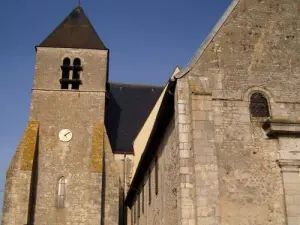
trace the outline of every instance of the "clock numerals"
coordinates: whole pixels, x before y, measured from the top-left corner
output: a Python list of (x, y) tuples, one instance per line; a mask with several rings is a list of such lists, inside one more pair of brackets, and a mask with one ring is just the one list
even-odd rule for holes
[(67, 142), (71, 140), (73, 135), (72, 136), (72, 132), (68, 129), (62, 129), (59, 133), (59, 139), (63, 142)]

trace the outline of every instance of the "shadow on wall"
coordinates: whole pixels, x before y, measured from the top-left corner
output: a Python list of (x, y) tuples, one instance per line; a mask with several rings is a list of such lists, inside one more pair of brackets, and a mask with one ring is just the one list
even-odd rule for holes
[[(106, 108), (107, 108), (105, 118), (105, 125), (112, 149), (116, 149), (116, 144), (118, 136), (118, 132), (119, 128), (121, 113), (121, 109), (116, 100), (111, 94), (110, 96), (106, 103)], [(110, 106), (111, 107), (107, 107), (108, 103)]]
[[(107, 209), (109, 208), (109, 207), (106, 202), (106, 196), (110, 191), (111, 190), (107, 189), (107, 184), (110, 182), (106, 179), (111, 179), (111, 177), (107, 176), (107, 164), (106, 157), (106, 153), (107, 152), (103, 151), (103, 155), (102, 176), (101, 195), (101, 220), (100, 225), (104, 225), (110, 222), (109, 220), (110, 218), (106, 218), (106, 213), (109, 217), (111, 216)], [(121, 225), (126, 225), (127, 220), (126, 216), (126, 212), (124, 215), (124, 192), (121, 184), (121, 180), (119, 179), (118, 183), (119, 187), (119, 191), (118, 196), (114, 196), (119, 198), (118, 218), (118, 224)], [(108, 197), (108, 201), (111, 201), (111, 197), (109, 195)]]
[(33, 225), (34, 223), (35, 208), (36, 202), (37, 185), (38, 177), (38, 151), (39, 141), (39, 137), (38, 135), (35, 148), (35, 152), (33, 164), (31, 180), (30, 193), (29, 199), (28, 214), (28, 218), (27, 225)]
[(124, 188), (122, 188), (126, 185), (123, 183), (122, 182), (120, 178), (119, 181), (119, 225), (126, 225), (127, 223), (127, 211), (126, 207), (124, 203), (125, 199), (125, 195)]
[(102, 183), (101, 198), (101, 225), (104, 225), (105, 223), (105, 201), (106, 185), (106, 168), (105, 155), (105, 151), (103, 151), (103, 157), (102, 161), (103, 161), (102, 179)]

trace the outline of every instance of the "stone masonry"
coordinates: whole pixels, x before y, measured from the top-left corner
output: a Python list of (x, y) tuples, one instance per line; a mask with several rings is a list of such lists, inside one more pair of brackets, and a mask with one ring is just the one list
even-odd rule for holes
[[(285, 184), (283, 187), (281, 170), (277, 163), (280, 144), (277, 139), (269, 138), (262, 129), (263, 123), (266, 118), (255, 118), (250, 115), (249, 107), (251, 94), (257, 92), (263, 93), (267, 97), (270, 110), (270, 117), (274, 118), (295, 119), (299, 118), (297, 111), (298, 106), (299, 72), (298, 56), (299, 48), (297, 41), (299, 37), (296, 23), (298, 16), (299, 2), (291, 0), (283, 1), (272, 1), (242, 0), (237, 3), (224, 23), (188, 74), (191, 90), (194, 145), (195, 157), (202, 152), (206, 155), (205, 161), (201, 159), (195, 163), (196, 177), (196, 194), (201, 193), (196, 199), (197, 205), (197, 225), (202, 223), (209, 224), (277, 224), (296, 224), (297, 214), (291, 214), (292, 219), (286, 220), (284, 194), (287, 190)], [(293, 135), (290, 140), (297, 141)], [(291, 182), (286, 180), (284, 175), (284, 183)], [(287, 207), (288, 214), (292, 207)]]
[[(145, 136), (147, 144), (134, 172), (132, 168), (134, 155), (114, 155), (105, 124), (105, 108), (107, 103), (108, 49), (90, 49), (37, 47), (37, 56), (32, 96), (30, 119), (7, 173), (2, 225), (36, 224), (40, 225), (121, 224), (133, 224), (226, 225), (300, 225), (300, 95), (300, 57), (299, 0), (234, 0), (228, 9), (199, 49), (187, 67), (173, 74), (168, 84), (150, 134)], [(60, 89), (61, 67), (65, 56), (71, 59), (80, 58), (83, 66), (81, 73), (82, 85), (79, 90), (64, 90)], [(66, 190), (65, 207), (60, 208), (56, 206), (59, 181), (64, 176)], [(73, 134), (73, 141), (65, 142), (59, 141), (58, 134), (62, 128), (69, 128)], [(263, 116), (253, 114), (252, 108), (259, 111), (263, 109), (269, 114)], [(264, 101), (253, 103), (252, 94), (259, 94)], [(160, 121), (172, 121), (163, 128)]]
[[(180, 191), (178, 191), (178, 224), (233, 225), (237, 224), (254, 225), (299, 225), (299, 149), (299, 90), (300, 86), (299, 65), (299, 30), (298, 26), (300, 2), (295, 0), (234, 0), (216, 26), (195, 55), (188, 66), (171, 78), (176, 81), (175, 120), (178, 125), (178, 131)], [(270, 118), (253, 116), (250, 112), (251, 96), (255, 93), (260, 93), (266, 100)], [(158, 224), (168, 224), (168, 222), (160, 220)]]
[[(38, 138), (35, 143), (37, 147), (34, 153), (37, 157), (33, 171), (35, 177), (30, 177), (32, 167), (20, 167), (20, 160), (13, 160), (11, 166), (26, 182), (19, 179), (16, 176), (11, 178), (11, 185), (7, 184), (5, 196), (5, 201), (2, 225), (33, 224), (45, 225), (50, 224), (103, 224), (105, 220), (110, 224), (118, 224), (119, 198), (119, 172), (114, 165), (114, 159), (105, 133), (104, 122), (105, 99), (107, 70), (107, 50), (86, 50), (38, 47), (36, 69), (32, 94), (30, 121), (38, 121), (39, 125)], [(60, 67), (65, 57), (69, 57), (72, 61), (76, 57), (81, 59), (84, 70), (81, 75), (84, 84), (79, 91), (61, 90), (59, 81), (61, 77)], [(60, 209), (56, 207), (57, 183), (61, 176), (66, 178), (67, 195), (64, 208)], [(61, 142), (58, 138), (58, 133), (63, 127), (71, 130), (74, 138), (69, 142)], [(11, 193), (17, 198), (24, 199), (24, 204), (11, 198)], [(25, 158), (26, 150), (19, 152), (21, 158)], [(23, 192), (27, 197), (22, 197)], [(18, 183), (13, 181), (18, 179)]]
[[(128, 217), (131, 218), (131, 224), (137, 224), (141, 225), (148, 224), (176, 224), (180, 219), (179, 209), (177, 206), (178, 192), (180, 189), (179, 183), (180, 184), (178, 171), (179, 167), (178, 148), (176, 139), (177, 137), (177, 129), (175, 125), (175, 120), (172, 120), (166, 131), (166, 135), (159, 148), (157, 164), (158, 162), (158, 193), (156, 193), (155, 186), (155, 161), (152, 162), (150, 167), (151, 175), (145, 177), (142, 183), (143, 184), (139, 190), (139, 194), (137, 197)], [(151, 195), (151, 200), (149, 200), (149, 195)], [(151, 188), (150, 194), (149, 192), (149, 187)], [(150, 187), (148, 182), (151, 182)]]

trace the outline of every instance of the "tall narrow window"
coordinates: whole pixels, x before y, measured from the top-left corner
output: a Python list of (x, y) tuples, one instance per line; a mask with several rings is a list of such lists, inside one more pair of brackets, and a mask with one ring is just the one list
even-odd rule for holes
[(81, 60), (79, 58), (75, 58), (73, 64), (73, 70), (72, 85), (72, 89), (79, 89), (79, 85), (81, 84), (80, 76), (80, 72), (82, 69), (81, 64)]
[(133, 216), (134, 218), (133, 211), (134, 209), (132, 207), (131, 212), (131, 225), (135, 224), (134, 223), (134, 219)]
[(142, 192), (142, 214), (144, 214), (144, 187), (143, 185)]
[(139, 192), (138, 199), (138, 218), (140, 218), (140, 209), (141, 211), (140, 204), (140, 194)]
[(64, 208), (65, 206), (66, 189), (66, 181), (64, 177), (61, 177), (58, 182), (57, 193), (57, 208)]
[(257, 93), (252, 94), (250, 101), (250, 112), (252, 117), (269, 117), (270, 114), (269, 113), (268, 101), (267, 100), (263, 95), (263, 94), (257, 92)]
[(148, 189), (149, 197), (149, 204), (151, 204), (151, 171), (149, 168), (148, 174), (148, 178), (149, 176), (148, 181), (148, 185), (149, 185), (148, 187), (149, 191)]
[(136, 222), (136, 201), (134, 204), (134, 225)]
[(69, 75), (71, 68), (70, 64), (71, 62), (69, 58), (65, 58), (63, 61), (63, 65), (61, 66), (62, 72), (62, 77), (60, 81), (61, 85), (61, 89), (68, 89), (69, 81)]
[(158, 192), (158, 168), (159, 170), (158, 165), (158, 159), (156, 156), (155, 161), (155, 193), (157, 196)]

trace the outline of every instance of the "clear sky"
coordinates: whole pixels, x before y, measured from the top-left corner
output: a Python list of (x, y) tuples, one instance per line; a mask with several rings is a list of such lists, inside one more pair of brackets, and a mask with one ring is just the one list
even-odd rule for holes
[[(229, 5), (231, 0), (109, 0), (81, 0), (84, 9), (102, 40), (110, 50), (110, 81), (132, 83), (165, 84), (175, 66), (185, 67), (209, 32)], [(1, 145), (0, 170), (0, 191), (4, 190), (6, 170), (19, 141), (29, 116), (30, 96), (34, 72), (35, 56), (34, 46), (38, 45), (70, 12), (77, 4), (78, 0), (11, 0), (1, 2), (0, 27), (0, 73), (2, 84), (0, 90), (0, 104), (2, 105), (0, 113), (0, 141)], [(0, 209), (2, 209), (2, 192), (0, 192)]]

